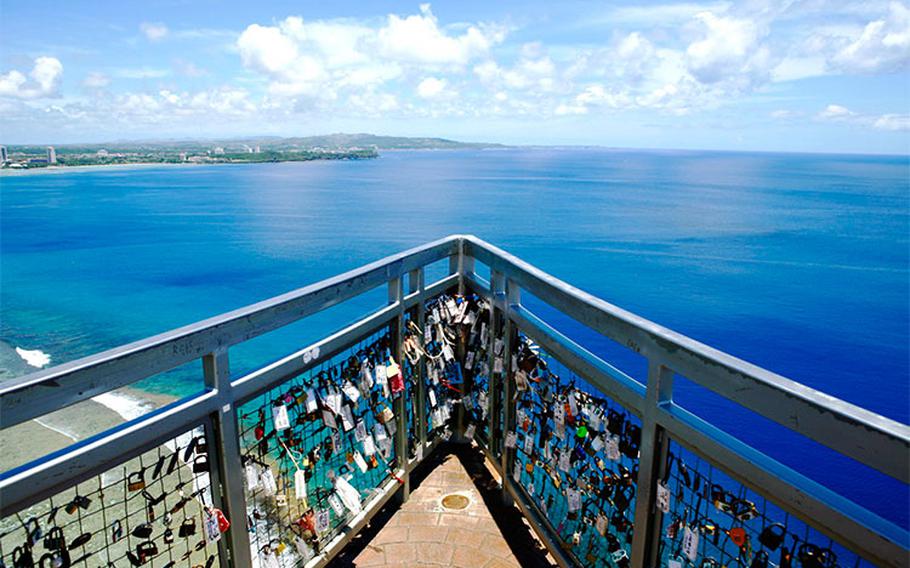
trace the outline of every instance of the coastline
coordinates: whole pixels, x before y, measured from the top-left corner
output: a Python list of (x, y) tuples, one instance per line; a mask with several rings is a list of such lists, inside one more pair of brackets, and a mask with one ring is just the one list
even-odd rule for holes
[(215, 163), (206, 164), (192, 163), (172, 163), (164, 162), (160, 163), (146, 162), (141, 163), (117, 164), (82, 165), (76, 166), (50, 166), (41, 168), (21, 169), (16, 169), (6, 168), (0, 169), (0, 177), (7, 176), (34, 175), (40, 174), (49, 175), (58, 174), (66, 172), (80, 172), (94, 170), (114, 170), (145, 169), (159, 167), (193, 167), (209, 165), (229, 165), (231, 164)]
[[(131, 387), (125, 387), (93, 398), (10, 428), (0, 438), (0, 471), (5, 471), (25, 464), (145, 414), (175, 401), (178, 397), (148, 392)], [(32, 364), (17, 351), (17, 347), (0, 340), (0, 380), (9, 380), (38, 370), (45, 367)]]

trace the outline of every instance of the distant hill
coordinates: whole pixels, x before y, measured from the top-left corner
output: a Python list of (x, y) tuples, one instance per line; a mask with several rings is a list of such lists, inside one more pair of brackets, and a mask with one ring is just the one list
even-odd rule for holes
[[(184, 152), (201, 152), (217, 147), (222, 148), (227, 152), (242, 152), (249, 148), (260, 147), (262, 151), (275, 151), (323, 149), (375, 148), (379, 150), (492, 148), (505, 147), (500, 144), (463, 142), (441, 138), (384, 136), (365, 133), (337, 133), (325, 135), (286, 138), (270, 136), (196, 140), (156, 140), (114, 141), (106, 143), (55, 145), (58, 154), (92, 152), (103, 149), (112, 152), (150, 152), (161, 151)], [(10, 151), (40, 154), (44, 152), (46, 145), (10, 145)]]

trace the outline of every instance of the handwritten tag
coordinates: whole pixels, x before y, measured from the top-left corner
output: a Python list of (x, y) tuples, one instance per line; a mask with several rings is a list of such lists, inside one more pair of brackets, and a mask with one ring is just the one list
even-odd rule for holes
[(328, 498), (328, 502), (331, 507), (334, 511), (336, 515), (340, 517), (344, 515), (345, 511), (344, 506), (341, 501), (337, 495), (333, 493)]
[(306, 408), (307, 412), (316, 412), (318, 409), (318, 403), (315, 391), (314, 389), (308, 389), (306, 392)]
[(315, 529), (318, 534), (323, 534), (329, 529), (330, 521), (330, 514), (328, 510), (319, 510), (316, 515)]
[(342, 398), (340, 392), (334, 391), (324, 397), (324, 401), (326, 405), (331, 411), (332, 413), (337, 414), (341, 413), (342, 402)]
[(260, 478), (259, 471), (256, 465), (252, 463), (248, 463), (245, 467), (245, 474), (247, 485), (248, 490), (252, 492), (255, 489), (259, 487), (260, 483)]
[(376, 449), (374, 441), (372, 436), (367, 435), (362, 441), (363, 445), (364, 452), (367, 456), (371, 456), (376, 453)]
[(357, 442), (362, 442), (367, 435), (366, 427), (363, 420), (358, 420), (355, 426), (354, 435)]
[(276, 431), (281, 431), (289, 428), (290, 424), (286, 405), (280, 404), (282, 405), (272, 406), (273, 421)]
[(682, 562), (677, 559), (672, 558), (668, 559), (668, 568), (683, 568)]
[(277, 484), (273, 474), (270, 468), (267, 467), (262, 469), (260, 476), (260, 485), (264, 494), (268, 496), (274, 495), (277, 490)]
[(342, 409), (341, 415), (343, 428), (347, 432), (354, 428), (354, 420), (351, 408), (346, 404)]
[(355, 451), (353, 456), (355, 463), (362, 473), (366, 473), (368, 467), (366, 462), (363, 457), (359, 451)]
[(472, 369), (474, 361), (475, 356), (475, 352), (474, 351), (470, 351), (466, 354), (465, 363), (465, 369), (470, 370)]
[(343, 391), (347, 396), (353, 403), (357, 403), (360, 397), (360, 392), (352, 382), (346, 381), (342, 387)]
[(659, 482), (657, 486), (656, 499), (658, 509), (664, 513), (669, 513), (670, 509), (671, 494), (667, 484), (663, 482)]
[(614, 436), (610, 436), (607, 440), (605, 444), (605, 454), (608, 459), (612, 461), (617, 461), (620, 459), (621, 455), (619, 448), (619, 442), (618, 437)]
[(570, 457), (570, 453), (568, 449), (564, 449), (560, 454), (558, 462), (558, 467), (563, 471), (568, 473), (571, 468)]
[(474, 424), (470, 424), (466, 427), (465, 432), (465, 437), (469, 440), (473, 439), (475, 434), (476, 429)]
[(221, 537), (221, 533), (216, 515), (206, 512), (204, 526), (204, 531), (207, 543), (217, 543)]
[(532, 434), (528, 434), (525, 438), (524, 447), (524, 452), (530, 455), (533, 451), (534, 442), (534, 438)]
[(568, 508), (569, 512), (574, 512), (579, 510), (581, 506), (581, 499), (580, 492), (574, 489), (568, 488), (567, 493)]
[(505, 444), (507, 448), (512, 448), (516, 447), (517, 437), (516, 432), (508, 432), (506, 436)]
[(437, 399), (435, 393), (433, 389), (428, 389), (428, 396), (430, 403), (431, 407), (434, 408), (437, 406)]
[(565, 423), (565, 412), (564, 405), (558, 402), (554, 408), (553, 417), (555, 424), (560, 425)]
[(608, 524), (608, 518), (602, 514), (598, 516), (595, 525), (597, 531), (601, 536), (605, 536), (607, 530)]
[(333, 414), (330, 410), (324, 409), (322, 413), (323, 422), (324, 422), (326, 426), (334, 430), (337, 429), (337, 424), (335, 418)]
[(696, 561), (698, 554), (698, 550), (699, 536), (697, 532), (692, 530), (687, 526), (685, 528), (682, 543), (682, 550), (685, 555), (692, 563)]
[(376, 441), (382, 441), (387, 439), (388, 437), (385, 427), (381, 424), (377, 423), (374, 426), (373, 430)]
[(303, 507), (306, 507), (307, 494), (305, 473), (303, 470), (297, 469), (294, 476), (294, 486), (296, 499), (304, 502)]
[(496, 373), (502, 373), (503, 371), (503, 361), (502, 357), (496, 357), (494, 360), (494, 367), (493, 372)]
[(381, 364), (377, 364), (374, 369), (375, 382), (380, 385), (387, 385), (387, 372), (385, 365)]

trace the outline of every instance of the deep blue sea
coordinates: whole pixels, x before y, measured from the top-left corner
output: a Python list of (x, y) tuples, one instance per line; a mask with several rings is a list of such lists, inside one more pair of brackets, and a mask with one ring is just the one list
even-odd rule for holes
[[(0, 177), (0, 228), (2, 261), (0, 341), (46, 352), (56, 364), (173, 328), (305, 285), (398, 251), (452, 233), (474, 233), (581, 288), (678, 331), (818, 389), (906, 423), (910, 414), (910, 161), (905, 157), (564, 149), (512, 149), (506, 150), (388, 152), (372, 161), (88, 170)], [(906, 488), (728, 404), (681, 379), (676, 387), (680, 403), (768, 453), (906, 527), (910, 502)], [(230, 352), (235, 375), (297, 348), (384, 301), (382, 290), (346, 307)], [(542, 308), (540, 312), (572, 337), (604, 356), (613, 357), (616, 349), (587, 330)], [(180, 393), (199, 386), (197, 366), (143, 383), (145, 388)], [(642, 376), (642, 362), (622, 357), (615, 361), (633, 376)]]

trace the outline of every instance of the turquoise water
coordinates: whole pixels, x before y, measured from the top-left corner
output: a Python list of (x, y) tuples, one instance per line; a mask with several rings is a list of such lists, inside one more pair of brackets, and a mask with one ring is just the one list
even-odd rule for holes
[[(452, 233), (471, 232), (588, 291), (702, 341), (831, 394), (906, 423), (910, 414), (910, 310), (908, 158), (902, 157), (523, 149), (487, 151), (391, 152), (371, 161), (97, 170), (0, 177), (2, 270), (0, 339), (12, 345), (45, 351), (56, 364), (201, 319), (319, 280), (414, 245)], [(774, 427), (681, 380), (678, 386), (681, 403), (789, 464), (907, 526), (907, 490)], [(380, 291), (321, 319), (264, 338), (231, 355), (236, 373), (297, 347), (385, 300)], [(152, 389), (179, 393), (198, 386), (198, 369), (170, 374), (146, 384)], [(540, 309), (575, 339), (612, 358), (616, 350), (581, 327)], [(641, 362), (624, 356), (616, 360), (632, 374), (641, 374)]]

